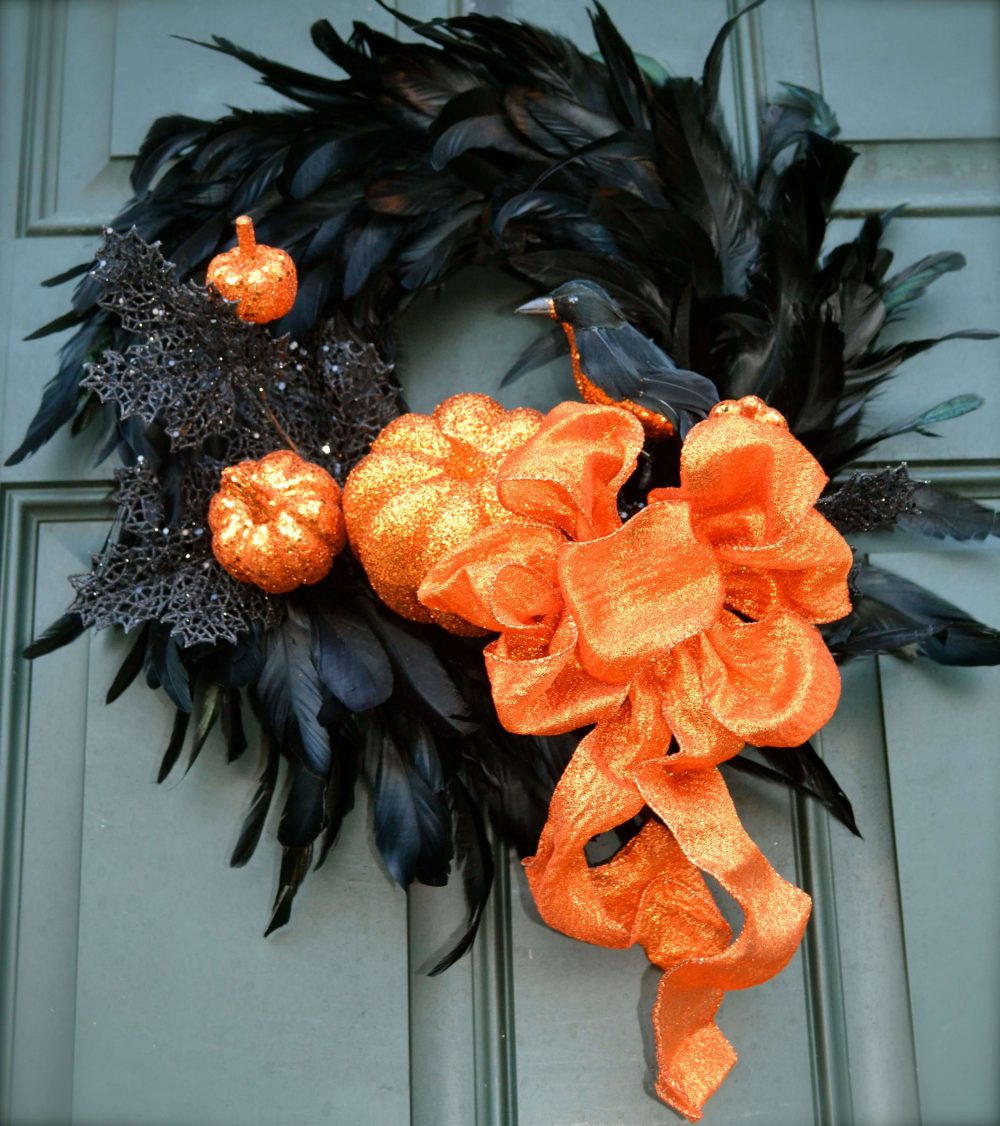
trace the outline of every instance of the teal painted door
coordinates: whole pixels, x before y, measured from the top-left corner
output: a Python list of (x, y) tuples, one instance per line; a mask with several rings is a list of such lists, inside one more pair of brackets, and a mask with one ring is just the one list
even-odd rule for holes
[[(102, 702), (122, 647), (114, 636), (89, 637), (27, 668), (16, 652), (65, 608), (67, 574), (85, 569), (106, 525), (106, 467), (93, 467), (91, 443), (61, 437), (28, 462), (4, 471), (0, 729), (4, 793), (0, 1038), (0, 1118), (13, 1124), (216, 1126), (316, 1124), (451, 1126), (653, 1125), (677, 1120), (643, 1090), (650, 1052), (644, 1038), (654, 976), (639, 951), (613, 952), (577, 945), (539, 925), (520, 874), (507, 865), (475, 955), (436, 980), (419, 972), (449, 929), (453, 891), (419, 889), (407, 901), (377, 864), (364, 808), (356, 810), (330, 863), (304, 885), (291, 927), (266, 941), (260, 937), (277, 872), (266, 847), (239, 873), (225, 866), (255, 767), (206, 754), (182, 784), (151, 783), (170, 718), (161, 701), (137, 686), (110, 710)], [(708, 1124), (985, 1124), (1000, 1121), (1000, 981), (995, 861), (1000, 849), (997, 671), (943, 670), (879, 660), (846, 668), (844, 707), (822, 736), (823, 750), (853, 800), (866, 839), (856, 840), (816, 808), (740, 778), (733, 782), (748, 827), (778, 869), (813, 892), (816, 910), (804, 948), (784, 974), (766, 987), (727, 998), (720, 1020), (742, 1059), (705, 1116)], [(393, 19), (372, 3), (250, 0), (6, 0), (0, 7), (0, 271), (2, 450), (15, 448), (53, 366), (58, 340), (26, 345), (24, 334), (64, 310), (67, 292), (37, 285), (93, 250), (95, 232), (126, 198), (128, 163), (151, 119), (166, 111), (214, 117), (228, 104), (264, 106), (269, 98), (238, 65), (168, 37), (224, 34), (297, 66), (319, 66), (306, 34), (312, 18), (363, 19), (393, 31)], [(910, 203), (889, 239), (904, 261), (944, 248), (966, 253), (968, 270), (939, 284), (922, 306), (919, 336), (967, 326), (1000, 326), (1000, 53), (1000, 7), (992, 0), (771, 0), (741, 24), (727, 65), (727, 108), (739, 143), (750, 146), (753, 102), (781, 79), (822, 89), (861, 155), (842, 204), (845, 231), (865, 211)], [(491, 388), (532, 329), (507, 315), (522, 291), (506, 278), (474, 271), (413, 309), (404, 324), (401, 373), (417, 410), (461, 387)], [(980, 499), (1000, 501), (1000, 345), (950, 344), (910, 364), (882, 405), (886, 416), (937, 401), (942, 389), (985, 393), (989, 407), (949, 426), (940, 440), (897, 439), (883, 456), (909, 460), (914, 473)], [(871, 554), (1000, 625), (996, 547), (951, 549), (899, 536), (869, 537)], [(722, 0), (611, 0), (608, 6), (630, 42), (678, 72), (694, 72), (731, 5)], [(543, 9), (518, 0), (469, 6), (532, 18), (589, 43), (583, 3), (555, 0)], [(557, 366), (529, 394), (534, 406), (570, 393), (567, 371)], [(409, 0), (408, 12), (447, 15), (446, 0)]]

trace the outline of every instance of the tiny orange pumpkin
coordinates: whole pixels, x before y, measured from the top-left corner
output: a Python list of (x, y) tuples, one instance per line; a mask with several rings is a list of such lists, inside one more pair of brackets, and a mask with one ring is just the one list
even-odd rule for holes
[(438, 406), (431, 415), (407, 414), (391, 422), (376, 439), (369, 454), (350, 473), (344, 489), (344, 511), (350, 542), (378, 596), (398, 614), (421, 623), (433, 621), (458, 634), (477, 635), (482, 632), (457, 616), (427, 609), (417, 600), (417, 591), (428, 570), (443, 556), (475, 532), (490, 525), (517, 519), (499, 502), (494, 481), (501, 462), (537, 431), (542, 415), (527, 407), (508, 411), (486, 395), (469, 393), (453, 396)]
[(214, 257), (207, 268), (206, 282), (213, 287), (227, 300), (237, 302), (237, 315), (244, 321), (263, 324), (284, 316), (293, 307), (297, 291), (297, 273), (292, 259), (284, 250), (257, 243), (252, 219), (244, 214), (235, 220), (237, 246)]
[(223, 470), (220, 487), (210, 501), (208, 521), (212, 534), (212, 549), (221, 566), (236, 579), (253, 584), (272, 594), (288, 592), (304, 584), (319, 582), (329, 571), (334, 558), (344, 546), (345, 535), (340, 486), (326, 471), (289, 450), (277, 450), (256, 461), (245, 461)]

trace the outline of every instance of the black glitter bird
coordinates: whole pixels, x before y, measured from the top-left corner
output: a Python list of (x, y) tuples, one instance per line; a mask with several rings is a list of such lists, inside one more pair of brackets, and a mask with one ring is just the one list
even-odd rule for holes
[(719, 394), (714, 382), (702, 375), (679, 367), (659, 346), (632, 326), (617, 303), (596, 283), (576, 279), (558, 287), (551, 294), (528, 302), (517, 309), (518, 313), (550, 316), (560, 324), (568, 340), (574, 378), (582, 398), (589, 403), (621, 405), (639, 418), (650, 435), (667, 437), (679, 432), (681, 437), (719, 401)]

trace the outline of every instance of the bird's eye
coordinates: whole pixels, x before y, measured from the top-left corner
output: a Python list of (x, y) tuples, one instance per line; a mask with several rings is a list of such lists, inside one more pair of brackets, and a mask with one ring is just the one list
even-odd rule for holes
[(568, 300), (568, 304), (573, 305), (577, 304), (578, 300), (577, 296), (569, 296), (567, 300)]

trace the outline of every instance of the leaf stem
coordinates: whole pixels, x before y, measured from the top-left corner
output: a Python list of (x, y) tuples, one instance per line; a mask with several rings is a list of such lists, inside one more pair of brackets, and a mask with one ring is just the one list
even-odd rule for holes
[(258, 396), (261, 404), (270, 421), (279, 435), (291, 450), (297, 455), (301, 457), (302, 455), (292, 439), (278, 420), (267, 402), (263, 388), (258, 388)]

